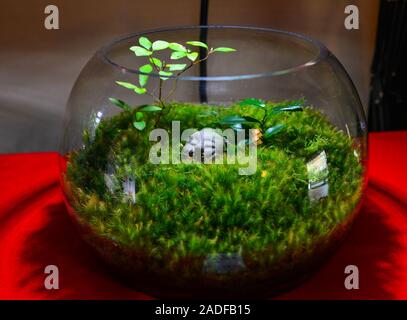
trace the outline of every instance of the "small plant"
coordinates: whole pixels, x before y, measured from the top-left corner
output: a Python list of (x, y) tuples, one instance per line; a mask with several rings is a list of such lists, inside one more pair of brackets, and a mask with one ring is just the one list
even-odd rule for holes
[[(261, 99), (250, 98), (242, 100), (239, 105), (243, 107), (250, 106), (262, 111), (262, 117), (258, 118), (258, 117), (249, 116), (233, 115), (227, 116), (221, 119), (219, 123), (221, 125), (228, 125), (237, 131), (246, 127), (255, 128), (259, 129), (259, 135), (260, 143), (264, 143), (266, 144), (270, 142), (272, 137), (284, 129), (285, 125), (283, 124), (278, 124), (268, 128), (267, 124), (272, 117), (282, 112), (295, 112), (303, 110), (304, 101), (296, 101), (289, 104), (273, 105)], [(245, 143), (252, 143), (253, 141), (249, 138)]]
[[(159, 40), (152, 42), (146, 37), (139, 37), (139, 46), (133, 46), (129, 49), (138, 57), (147, 57), (147, 63), (139, 68), (140, 73), (138, 86), (128, 82), (116, 81), (117, 84), (125, 88), (133, 91), (139, 95), (148, 94), (154, 99), (157, 105), (149, 105), (139, 108), (132, 126), (141, 131), (146, 127), (145, 117), (143, 112), (158, 112), (159, 114), (156, 120), (157, 124), (160, 120), (162, 113), (167, 106), (166, 102), (176, 90), (177, 82), (177, 78), (182, 74), (194, 66), (208, 59), (213, 53), (220, 52), (226, 53), (236, 51), (236, 49), (225, 47), (216, 47), (218, 48), (209, 47), (206, 43), (199, 41), (187, 41), (186, 43), (189, 47), (184, 46), (183, 44)], [(149, 76), (153, 71), (160, 75), (158, 87), (154, 90), (148, 90), (146, 86), (148, 82)], [(165, 60), (161, 60), (153, 55), (159, 51), (170, 49), (170, 54), (169, 59), (177, 61), (183, 59), (182, 63), (169, 63)], [(132, 107), (120, 99), (113, 98), (108, 98), (112, 103), (125, 111), (129, 111)], [(175, 78), (174, 84), (166, 96), (163, 91), (164, 81), (168, 80), (171, 76)], [(207, 51), (203, 57), (199, 57), (199, 52), (193, 51), (192, 47), (199, 47), (203, 48)]]

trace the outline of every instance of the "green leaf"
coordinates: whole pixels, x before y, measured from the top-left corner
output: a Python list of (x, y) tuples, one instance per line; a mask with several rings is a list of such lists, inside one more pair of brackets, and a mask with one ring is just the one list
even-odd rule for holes
[(169, 46), (169, 48), (177, 52), (185, 52), (186, 54), (187, 50), (186, 47), (180, 44), (176, 43), (170, 43)]
[(144, 37), (140, 37), (139, 40), (139, 44), (143, 47), (148, 50), (151, 49), (152, 44), (150, 40), (148, 38)]
[(171, 72), (164, 71), (160, 71), (159, 74), (162, 77), (159, 77), (163, 80), (167, 80), (169, 78), (167, 77), (173, 75), (173, 73)]
[(168, 48), (169, 47), (169, 43), (166, 41), (160, 40), (156, 40), (158, 41), (154, 41), (152, 45), (152, 50), (155, 51), (163, 50)]
[(141, 95), (146, 93), (147, 91), (147, 89), (145, 88), (141, 88), (137, 87), (133, 90), (138, 94)]
[(198, 53), (196, 52), (191, 52), (193, 53), (188, 53), (187, 56), (188, 59), (192, 61), (195, 61), (197, 59), (198, 55)]
[(152, 56), (151, 61), (152, 63), (159, 68), (163, 67), (162, 66), (162, 64), (161, 60), (157, 59), (159, 58), (153, 58)]
[(253, 106), (257, 107), (264, 108), (266, 105), (265, 101), (261, 99), (251, 98), (250, 98), (242, 100), (239, 104), (241, 106)]
[(136, 112), (136, 121), (141, 121), (139, 120), (143, 119), (144, 116), (142, 112)]
[(225, 47), (219, 47), (214, 49), (213, 48), (213, 52), (232, 52), (236, 51), (236, 49)]
[(260, 123), (260, 122), (259, 120), (249, 116), (245, 116), (243, 117), (246, 121), (246, 123)]
[(124, 102), (124, 101), (114, 98), (109, 98), (109, 101), (120, 108), (126, 111), (130, 111), (131, 107)]
[(140, 111), (148, 112), (152, 112), (161, 111), (162, 109), (163, 108), (153, 105), (148, 105), (144, 106), (138, 109)]
[(170, 76), (174, 73), (165, 71), (161, 71), (160, 70), (159, 75), (164, 76)]
[(143, 87), (147, 84), (149, 76), (148, 75), (144, 75), (140, 74), (139, 77), (139, 83), (141, 87)]
[(227, 116), (223, 118), (220, 120), (220, 124), (234, 124), (241, 123), (245, 122), (245, 119), (243, 117), (235, 115), (231, 115), (233, 116)]
[(208, 49), (208, 47), (205, 43), (198, 41), (189, 41), (185, 43), (193, 46), (195, 46), (202, 47)]
[(297, 105), (293, 106), (278, 106), (271, 109), (270, 114), (277, 114), (279, 113), (288, 111), (289, 112), (294, 112), (301, 111), (304, 109), (300, 106)]
[(134, 91), (138, 94), (143, 94), (147, 92), (148, 91), (144, 88), (140, 88), (137, 86), (133, 84), (126, 82), (124, 82), (116, 81), (117, 84), (123, 87)]
[(145, 129), (144, 128), (146, 127), (146, 125), (145, 121), (135, 121), (134, 123), (133, 121), (133, 125), (137, 130), (141, 131)]
[(148, 50), (145, 49), (145, 48), (138, 46), (133, 46), (129, 49), (134, 52), (136, 56), (148, 56), (152, 54), (152, 52)]
[(182, 70), (188, 65), (184, 64), (167, 64), (166, 67), (169, 68), (170, 71), (175, 71)]
[(244, 123), (248, 123), (259, 122), (258, 120), (250, 117), (242, 117), (238, 115), (230, 115), (232, 116), (227, 116), (221, 119), (219, 123), (221, 124), (228, 125), (240, 124)]
[(139, 69), (140, 72), (147, 73), (151, 73), (153, 71), (153, 67), (149, 64), (148, 64), (141, 66)]
[(177, 60), (185, 57), (188, 54), (185, 52), (176, 51), (172, 53), (170, 58), (173, 60)]
[(117, 84), (123, 87), (131, 90), (136, 90), (134, 89), (139, 88), (135, 85), (127, 82), (116, 81)]
[(285, 126), (281, 124), (274, 126), (267, 129), (264, 134), (264, 138), (269, 138), (273, 136), (282, 130)]
[[(148, 64), (141, 66), (139, 69), (140, 72), (147, 73), (151, 73), (153, 69), (153, 67), (149, 64)], [(149, 76), (147, 75), (141, 75), (143, 74), (139, 75), (139, 82), (142, 88), (143, 87), (147, 84), (147, 83)]]
[(293, 106), (282, 107), (278, 110), (283, 111), (301, 111), (304, 109), (300, 106), (297, 105)]

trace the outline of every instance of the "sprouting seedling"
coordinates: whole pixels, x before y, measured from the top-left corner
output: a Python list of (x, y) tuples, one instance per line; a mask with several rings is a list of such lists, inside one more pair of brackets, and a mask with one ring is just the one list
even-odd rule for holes
[(302, 106), (303, 102), (301, 101), (297, 101), (294, 103), (288, 105), (274, 106), (270, 105), (265, 101), (261, 99), (250, 98), (242, 100), (239, 104), (241, 106), (249, 106), (259, 108), (263, 111), (263, 116), (260, 120), (249, 116), (233, 115), (227, 116), (223, 118), (219, 121), (219, 124), (224, 125), (228, 125), (235, 129), (241, 129), (245, 125), (254, 125), (258, 127), (260, 131), (260, 138), (262, 142), (268, 142), (275, 135), (284, 129), (284, 124), (278, 124), (274, 126), (267, 128), (267, 122), (272, 116), (282, 112), (294, 112), (303, 110)]
[[(208, 59), (210, 55), (216, 52), (233, 52), (237, 49), (226, 47), (211, 48), (206, 43), (199, 41), (188, 41), (185, 43), (188, 47), (182, 44), (160, 40), (152, 42), (146, 37), (139, 37), (139, 45), (130, 47), (130, 50), (138, 57), (145, 57), (148, 62), (139, 68), (140, 72), (137, 85), (129, 82), (116, 81), (117, 84), (125, 88), (133, 91), (139, 95), (148, 94), (156, 101), (157, 105), (149, 106), (144, 106), (151, 108), (143, 111), (156, 112), (160, 112), (155, 123), (158, 123), (163, 110), (166, 108), (166, 102), (176, 90), (177, 81), (177, 77), (194, 66)], [(158, 87), (154, 90), (147, 89), (148, 80), (150, 75), (154, 71), (160, 76)], [(165, 50), (170, 50), (169, 59), (178, 63), (169, 63), (156, 57), (155, 53)], [(113, 98), (108, 98), (111, 102), (125, 111), (130, 111), (131, 107), (123, 101)], [(136, 120), (133, 124), (136, 129), (141, 130), (145, 129), (144, 115), (139, 114), (138, 119), (136, 113)], [(171, 77), (176, 77), (173, 85), (165, 97), (163, 90), (163, 83)], [(205, 55), (199, 59), (199, 53), (192, 49), (198, 47), (205, 48)], [(142, 114), (142, 110), (136, 110)]]

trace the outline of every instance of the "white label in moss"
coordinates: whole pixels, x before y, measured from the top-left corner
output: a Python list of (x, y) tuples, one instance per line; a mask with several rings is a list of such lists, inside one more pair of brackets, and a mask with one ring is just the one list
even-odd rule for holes
[(325, 151), (322, 151), (315, 157), (307, 163), (308, 179), (309, 179), (308, 188), (308, 192), (309, 198), (311, 202), (317, 201), (322, 198), (327, 197), (329, 192), (328, 175), (328, 170), (327, 159)]

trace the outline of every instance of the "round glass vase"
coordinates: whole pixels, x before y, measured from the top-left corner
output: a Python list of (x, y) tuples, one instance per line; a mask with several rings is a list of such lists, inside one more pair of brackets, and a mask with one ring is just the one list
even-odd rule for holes
[(293, 287), (311, 275), (342, 242), (356, 214), (365, 185), (366, 125), (363, 109), (353, 83), (340, 63), (323, 45), (302, 35), (271, 29), (231, 26), (196, 26), (156, 30), (129, 35), (106, 45), (93, 56), (77, 79), (69, 99), (61, 148), (61, 181), (69, 213), (84, 239), (112, 269), (123, 283), (157, 297), (251, 297), (270, 297)]

